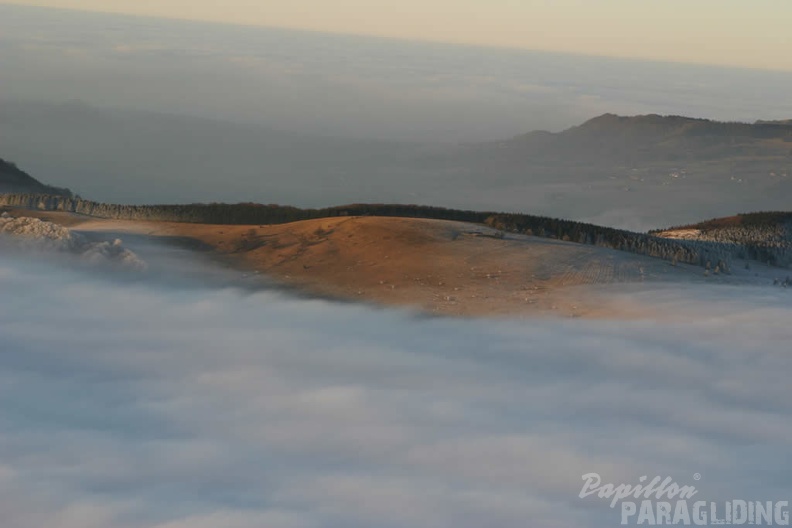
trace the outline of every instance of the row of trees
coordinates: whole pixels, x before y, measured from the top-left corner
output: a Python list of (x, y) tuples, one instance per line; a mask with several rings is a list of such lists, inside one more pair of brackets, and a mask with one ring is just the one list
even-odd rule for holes
[(309, 219), (344, 216), (384, 216), (441, 219), (485, 224), (500, 230), (609, 248), (662, 259), (675, 263), (686, 263), (725, 273), (730, 271), (734, 259), (753, 259), (776, 265), (786, 266), (792, 263), (792, 254), (785, 236), (773, 231), (772, 243), (762, 244), (753, 242), (753, 238), (722, 231), (720, 235), (693, 240), (668, 239), (652, 234), (639, 233), (573, 221), (533, 215), (482, 212), (416, 205), (384, 204), (359, 204), (317, 209), (308, 209), (272, 204), (267, 205), (250, 203), (230, 204), (132, 205), (109, 204), (62, 196), (27, 194), (0, 194), (0, 205), (51, 211), (64, 211), (97, 217), (117, 219), (222, 224), (260, 225), (285, 223)]
[[(723, 248), (737, 258), (747, 260), (755, 260), (775, 266), (784, 267), (792, 267), (792, 213), (784, 212), (760, 212), (710, 220), (697, 224), (675, 227), (667, 230), (696, 230), (695, 241), (706, 243)], [(653, 231), (649, 233), (655, 234), (661, 231)]]
[(731, 272), (733, 254), (728, 247), (713, 243), (662, 238), (657, 236), (566, 220), (517, 214), (496, 214), (488, 218), (485, 223), (495, 228), (507, 231), (599, 246), (662, 259), (676, 263), (686, 263), (725, 273)]
[(482, 223), (491, 213), (468, 211), (426, 206), (391, 204), (353, 204), (344, 206), (316, 209), (308, 209), (272, 204), (239, 203), (235, 204), (212, 203), (207, 204), (155, 205), (129, 205), (101, 203), (79, 198), (34, 194), (0, 194), (0, 205), (40, 210), (69, 212), (97, 217), (114, 219), (245, 225), (285, 223), (316, 218), (346, 216), (388, 216), (442, 219)]

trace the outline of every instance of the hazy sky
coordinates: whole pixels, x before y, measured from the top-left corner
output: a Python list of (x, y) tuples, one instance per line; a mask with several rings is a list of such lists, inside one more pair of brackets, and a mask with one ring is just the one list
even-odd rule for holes
[(605, 55), (792, 70), (792, 56), (789, 52), (788, 21), (792, 19), (792, 4), (787, 0), (654, 0), (646, 1), (624, 0), (389, 0), (227, 0), (223, 2), (200, 0), (15, 0), (8, 3), (91, 10), (352, 33)]

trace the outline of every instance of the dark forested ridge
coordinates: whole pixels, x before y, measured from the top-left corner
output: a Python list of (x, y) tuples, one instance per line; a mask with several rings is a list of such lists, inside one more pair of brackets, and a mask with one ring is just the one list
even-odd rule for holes
[(53, 195), (70, 197), (72, 195), (69, 190), (45, 185), (17, 167), (13, 162), (7, 161), (0, 158), (0, 193), (44, 193)]
[(483, 223), (491, 213), (448, 209), (439, 207), (393, 204), (355, 204), (317, 209), (305, 209), (274, 204), (239, 203), (235, 204), (220, 203), (164, 205), (128, 205), (103, 203), (77, 198), (37, 194), (0, 194), (0, 205), (40, 210), (69, 212), (102, 218), (129, 220), (181, 222), (236, 225), (277, 224), (326, 217), (351, 216), (386, 216), (442, 219)]
[(428, 206), (396, 204), (356, 204), (318, 209), (304, 209), (288, 206), (247, 203), (230, 204), (135, 205), (105, 204), (77, 198), (47, 195), (25, 194), (0, 194), (0, 205), (40, 210), (71, 212), (95, 217), (128, 220), (186, 222), (195, 223), (257, 225), (285, 223), (311, 219), (344, 216), (375, 216), (425, 218), (480, 223), (504, 231), (598, 246), (664, 259), (674, 263), (681, 262), (710, 268), (728, 274), (734, 249), (721, 244), (696, 241), (677, 240), (579, 222), (535, 215), (459, 210)]
[(744, 213), (729, 217), (724, 217), (712, 219), (701, 222), (663, 229), (653, 230), (651, 232), (669, 231), (673, 230), (692, 229), (700, 230), (704, 232), (713, 232), (727, 228), (760, 228), (775, 227), (786, 224), (792, 221), (792, 213), (788, 212), (774, 211), (768, 211), (766, 212)]
[(772, 265), (784, 267), (792, 267), (792, 212), (758, 212), (708, 220), (700, 223), (679, 226), (663, 230), (652, 231), (651, 234), (666, 236), (684, 236), (686, 240), (717, 244), (722, 247), (731, 247), (731, 253), (738, 258), (756, 260)]

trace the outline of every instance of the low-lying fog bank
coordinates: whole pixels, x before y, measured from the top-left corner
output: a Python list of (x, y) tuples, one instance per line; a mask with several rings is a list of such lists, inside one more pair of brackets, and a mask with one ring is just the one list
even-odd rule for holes
[[(635, 484), (641, 475), (671, 477), (681, 485), (696, 485), (696, 500), (788, 500), (792, 492), (788, 455), (792, 434), (792, 390), (789, 386), (792, 302), (786, 289), (686, 286), (626, 293), (634, 303), (652, 303), (677, 316), (668, 321), (492, 320), (425, 319), (410, 313), (294, 298), (279, 293), (212, 287), (167, 287), (164, 279), (116, 282), (66, 268), (42, 257), (0, 255), (0, 400), (0, 510), (5, 528), (118, 528), (437, 527), (612, 526), (620, 522), (620, 507), (595, 497), (579, 498), (585, 473), (598, 472), (604, 482)], [(154, 267), (163, 255), (142, 254)]]

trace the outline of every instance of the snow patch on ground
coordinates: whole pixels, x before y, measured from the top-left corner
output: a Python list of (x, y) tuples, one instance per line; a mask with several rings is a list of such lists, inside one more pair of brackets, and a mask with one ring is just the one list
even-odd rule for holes
[(702, 236), (702, 231), (698, 229), (677, 229), (675, 230), (664, 231), (656, 234), (656, 236), (663, 238), (673, 239), (690, 240), (697, 240)]

